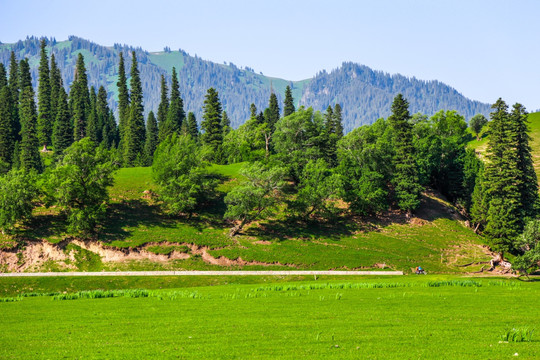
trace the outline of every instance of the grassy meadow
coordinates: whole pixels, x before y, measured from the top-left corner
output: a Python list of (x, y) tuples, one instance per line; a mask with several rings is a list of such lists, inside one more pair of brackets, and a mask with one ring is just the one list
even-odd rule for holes
[[(0, 338), (0, 359), (85, 358), (130, 358), (231, 359), (240, 358), (263, 359), (283, 358), (336, 359), (400, 359), (404, 358), (455, 359), (499, 359), (514, 358), (535, 359), (540, 351), (540, 342), (533, 331), (532, 341), (515, 342), (502, 340), (516, 327), (520, 331), (530, 331), (540, 323), (540, 310), (536, 304), (540, 291), (537, 283), (493, 278), (466, 278), (427, 275), (423, 276), (352, 278), (331, 279), (325, 278), (278, 283), (254, 279), (260, 283), (240, 284), (234, 279), (235, 284), (193, 287), (189, 284), (170, 283), (174, 288), (150, 290), (76, 292), (86, 288), (84, 280), (64, 294), (41, 296), (16, 297), (10, 289), (13, 279), (1, 279), (2, 299), (15, 300), (1, 303), (3, 334)], [(42, 280), (40, 292), (61, 290), (46, 282), (56, 280)], [(18, 279), (18, 289), (27, 281), (34, 287), (36, 279)], [(111, 278), (117, 288), (122, 287), (120, 278)], [(134, 279), (133, 285), (144, 286), (144, 280)], [(173, 280), (164, 278), (162, 285)]]

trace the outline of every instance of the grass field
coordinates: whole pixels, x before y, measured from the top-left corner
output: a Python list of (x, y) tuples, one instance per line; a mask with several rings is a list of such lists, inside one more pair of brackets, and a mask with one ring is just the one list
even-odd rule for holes
[[(417, 359), (505, 359), (514, 358), (535, 359), (540, 351), (540, 343), (534, 333), (532, 342), (503, 342), (502, 337), (510, 328), (532, 329), (540, 324), (540, 309), (537, 305), (540, 290), (538, 283), (513, 280), (429, 276), (329, 280), (323, 279), (299, 282), (221, 285), (209, 287), (166, 289), (147, 291), (82, 293), (78, 295), (61, 295), (57, 298), (80, 298), (75, 300), (57, 300), (52, 296), (13, 298), (20, 301), (0, 302), (3, 330), (0, 340), (0, 359), (93, 358), (269, 359), (328, 359)], [(86, 299), (97, 294), (118, 297)], [(44, 286), (41, 291), (58, 291), (62, 289)], [(13, 286), (1, 279), (0, 288)], [(82, 290), (75, 287), (68, 291)]]

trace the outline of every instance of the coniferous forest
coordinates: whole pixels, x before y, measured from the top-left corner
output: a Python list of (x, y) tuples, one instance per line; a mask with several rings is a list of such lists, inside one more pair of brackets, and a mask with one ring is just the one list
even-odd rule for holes
[(352, 216), (374, 216), (391, 210), (405, 212), (409, 218), (419, 207), (421, 194), (428, 188), (437, 190), (458, 208), (473, 229), (487, 238), (493, 250), (502, 254), (515, 254), (520, 269), (527, 269), (536, 263), (538, 249), (521, 233), (534, 232), (538, 213), (538, 181), (533, 167), (526, 111), (519, 103), (510, 108), (501, 98), (493, 104), (489, 124), (481, 115), (471, 122), (471, 130), (478, 135), (483, 126), (489, 127), (490, 135), (487, 153), (483, 160), (465, 145), (471, 138), (465, 118), (456, 111), (439, 110), (432, 116), (411, 113), (407, 99), (400, 93), (393, 100), (389, 117), (344, 133), (342, 106), (337, 103), (321, 112), (305, 106), (296, 107), (290, 86), (286, 88), (282, 104), (273, 92), (265, 109), (249, 106), (250, 118), (235, 130), (215, 88), (206, 91), (200, 122), (192, 110), (185, 107), (176, 69), (172, 67), (172, 79), (169, 84), (163, 76), (159, 79), (160, 101), (156, 109), (145, 109), (138, 61), (135, 50), (128, 54), (120, 53), (118, 72), (118, 117), (108, 106), (106, 89), (89, 85), (84, 55), (79, 54), (73, 79), (66, 93), (63, 78), (54, 56), (46, 52), (46, 40), (41, 40), (37, 95), (34, 91), (28, 59), (18, 59), (12, 51), (8, 69), (0, 63), (0, 229), (7, 234), (19, 223), (30, 217), (37, 203), (59, 208), (66, 217), (70, 232), (75, 236), (91, 237), (98, 231), (100, 222), (108, 216), (108, 187), (113, 184), (113, 172), (120, 167), (151, 166), (162, 208), (172, 217), (186, 217), (212, 204), (219, 181), (208, 169), (211, 164), (246, 163), (241, 170), (243, 180), (230, 189), (222, 200), (226, 208), (223, 218), (231, 223), (230, 236), (236, 236), (248, 224), (262, 218), (273, 218), (279, 212), (296, 221), (325, 222)]

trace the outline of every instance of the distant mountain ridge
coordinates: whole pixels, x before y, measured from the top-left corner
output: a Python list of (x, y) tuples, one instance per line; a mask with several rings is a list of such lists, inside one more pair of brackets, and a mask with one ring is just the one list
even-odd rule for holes
[[(75, 36), (70, 36), (68, 40), (58, 42), (54, 39), (49, 39), (48, 54), (54, 53), (62, 74), (65, 86), (69, 87), (73, 79), (75, 63), (78, 53), (84, 54), (88, 74), (89, 84), (97, 89), (102, 85), (107, 89), (110, 105), (116, 109), (117, 88), (116, 88), (119, 52), (126, 54), (126, 68), (128, 72), (132, 56), (128, 53), (135, 50), (139, 64), (145, 100), (145, 113), (157, 109), (160, 97), (160, 77), (163, 73), (170, 83), (172, 67), (176, 66), (180, 79), (180, 90), (186, 111), (193, 111), (200, 123), (204, 98), (207, 88), (213, 87), (218, 90), (223, 107), (227, 111), (233, 126), (237, 127), (250, 117), (250, 104), (254, 103), (261, 112), (266, 107), (272, 90), (276, 93), (281, 107), (286, 85), (290, 85), (297, 105), (311, 106), (316, 110), (324, 111), (328, 106), (340, 103), (343, 109), (344, 129), (349, 131), (363, 124), (370, 124), (379, 118), (388, 116), (393, 98), (399, 91), (409, 100), (411, 113), (421, 112), (430, 115), (441, 109), (456, 110), (468, 119), (478, 113), (489, 114), (491, 105), (466, 98), (454, 88), (438, 81), (425, 81), (399, 75), (392, 75), (350, 62), (343, 63), (341, 67), (330, 72), (322, 71), (312, 78), (300, 81), (291, 81), (257, 74), (250, 67), (241, 68), (231, 63), (219, 64), (193, 56), (182, 50), (172, 51), (167, 48), (162, 52), (148, 52), (140, 48), (117, 44), (111, 47), (106, 47)], [(39, 37), (30, 37), (13, 44), (0, 44), (0, 62), (9, 67), (10, 52), (14, 50), (18, 60), (29, 57), (34, 83), (37, 87), (39, 56)]]

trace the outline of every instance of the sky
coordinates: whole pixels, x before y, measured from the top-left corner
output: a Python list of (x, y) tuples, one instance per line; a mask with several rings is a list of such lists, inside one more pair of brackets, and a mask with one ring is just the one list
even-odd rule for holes
[(398, 73), (424, 80), (438, 80), (452, 86), (471, 99), (492, 103), (501, 97), (509, 104), (522, 103), (530, 111), (540, 109), (540, 27), (538, 21), (540, 1), (532, 0), (355, 0), (274, 0), (270, 1), (250, 0), (132, 1), (98, 0), (87, 1), (67, 0), (0, 0), (0, 42), (12, 43), (32, 35), (54, 37), (59, 41), (74, 35), (108, 46), (118, 43), (139, 46), (148, 51), (160, 51), (167, 45), (173, 50), (181, 49), (193, 55), (219, 63), (231, 62), (238, 66), (248, 66), (267, 75), (292, 80), (307, 79), (322, 70), (332, 71), (346, 61), (351, 61), (393, 74)]

